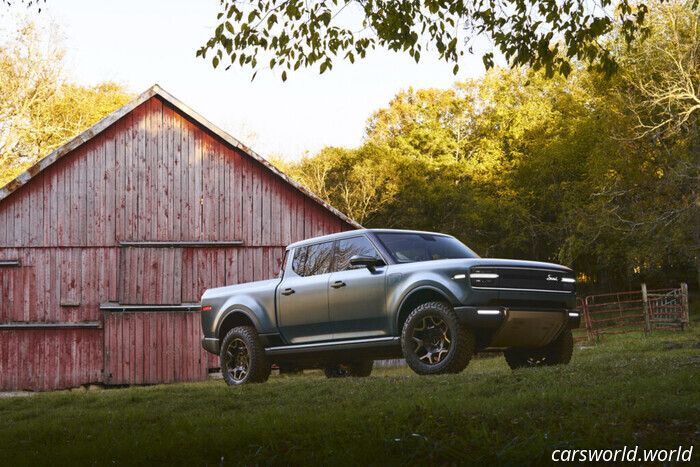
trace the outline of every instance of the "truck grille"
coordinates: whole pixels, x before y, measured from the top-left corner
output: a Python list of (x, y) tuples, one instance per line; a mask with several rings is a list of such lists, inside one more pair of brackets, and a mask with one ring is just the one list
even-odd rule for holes
[(512, 290), (557, 292), (564, 293), (575, 291), (575, 283), (573, 273), (554, 269), (498, 266), (500, 267), (475, 267), (470, 272), (470, 280), (472, 287), (477, 288)]

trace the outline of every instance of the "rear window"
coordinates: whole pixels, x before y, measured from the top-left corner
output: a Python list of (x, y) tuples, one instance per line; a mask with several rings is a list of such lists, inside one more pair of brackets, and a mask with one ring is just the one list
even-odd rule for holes
[(376, 233), (377, 238), (380, 240), (395, 262), (400, 263), (406, 263), (446, 259), (469, 258), (479, 258), (475, 253), (458, 240), (452, 237), (443, 235), (410, 233)]
[(295, 273), (302, 277), (324, 274), (330, 272), (333, 258), (333, 241), (318, 244), (299, 247), (295, 249), (292, 268)]

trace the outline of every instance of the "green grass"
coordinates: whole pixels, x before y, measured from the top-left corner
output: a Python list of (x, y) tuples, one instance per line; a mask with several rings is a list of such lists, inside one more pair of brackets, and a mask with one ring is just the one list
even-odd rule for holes
[[(700, 340), (700, 327), (697, 323), (686, 333), (655, 332), (652, 337), (622, 336), (577, 352), (569, 366), (509, 371), (503, 358), (477, 358), (461, 375), (418, 377), (405, 368), (376, 369), (369, 379), (326, 380), (319, 371), (296, 376), (272, 376), (267, 384), (232, 388), (219, 381), (81, 392), (42, 393), (30, 397), (0, 398), (0, 463), (7, 465), (35, 464), (192, 464), (196, 465), (329, 463), (342, 464), (470, 463), (482, 465), (549, 462), (551, 450), (563, 448), (616, 448), (629, 447), (674, 449), (695, 446), (694, 461), (700, 456), (700, 350), (691, 346)], [(679, 344), (681, 348), (671, 348), (666, 342)]]

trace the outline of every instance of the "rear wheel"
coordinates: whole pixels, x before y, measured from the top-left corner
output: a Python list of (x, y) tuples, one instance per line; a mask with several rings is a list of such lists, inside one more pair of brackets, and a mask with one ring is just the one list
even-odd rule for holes
[(221, 370), (223, 378), (228, 385), (237, 385), (249, 383), (266, 382), (272, 369), (265, 355), (263, 347), (254, 328), (247, 326), (234, 327), (224, 338), (221, 348), (220, 357)]
[(372, 372), (374, 360), (367, 360), (365, 361), (361, 361), (349, 363), (344, 363), (330, 364), (324, 367), (324, 372), (327, 378), (335, 378), (352, 376), (353, 377), (368, 377)]
[(519, 349), (515, 348), (504, 350), (504, 355), (508, 364), (511, 369), (516, 369), (526, 367), (549, 366), (569, 363), (573, 353), (573, 337), (570, 329), (566, 329), (553, 341), (544, 347), (532, 349)]
[(403, 327), (401, 339), (402, 351), (409, 367), (415, 372), (422, 375), (452, 373), (459, 373), (465, 369), (474, 353), (475, 344), (473, 331), (461, 325), (454, 310), (448, 304), (440, 302), (429, 302), (415, 308), (408, 317)]

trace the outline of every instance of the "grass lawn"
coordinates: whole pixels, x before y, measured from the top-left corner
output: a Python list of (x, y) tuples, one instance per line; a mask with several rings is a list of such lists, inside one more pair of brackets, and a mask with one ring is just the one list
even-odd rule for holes
[(173, 464), (212, 465), (248, 463), (404, 464), (408, 463), (537, 464), (550, 461), (554, 448), (609, 449), (628, 447), (675, 449), (694, 446), (693, 461), (700, 460), (700, 349), (691, 346), (700, 340), (700, 323), (694, 322), (691, 330), (683, 333), (655, 332), (651, 338), (627, 335), (576, 352), (569, 366), (510, 371), (502, 357), (474, 359), (463, 374), (434, 377), (417, 377), (407, 368), (376, 369), (367, 379), (326, 380), (319, 371), (295, 376), (272, 376), (267, 384), (232, 388), (219, 381), (81, 392), (42, 393), (30, 397), (0, 398), (0, 465), (87, 464)]

